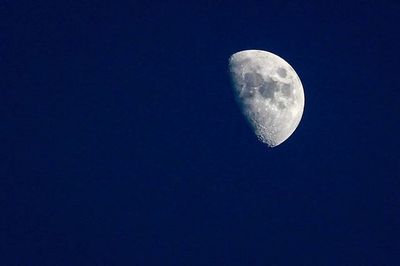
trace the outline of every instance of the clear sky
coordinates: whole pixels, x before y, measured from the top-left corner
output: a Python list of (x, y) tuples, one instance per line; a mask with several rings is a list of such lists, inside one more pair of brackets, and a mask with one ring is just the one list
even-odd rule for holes
[[(399, 73), (399, 1), (262, 1), (251, 3), (244, 1), (97, 1), (3, 0), (0, 4), (0, 258), (0, 265), (325, 265), (400, 265), (400, 244)], [(231, 54), (244, 49), (263, 49), (279, 55), (291, 64), (302, 80), (306, 102), (302, 121), (293, 135), (280, 146), (270, 149), (257, 140), (236, 104), (228, 73), (228, 59)]]

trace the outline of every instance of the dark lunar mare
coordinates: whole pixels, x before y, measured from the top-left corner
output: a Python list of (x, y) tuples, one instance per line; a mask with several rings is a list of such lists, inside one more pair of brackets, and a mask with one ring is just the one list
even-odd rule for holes
[(259, 91), (262, 97), (265, 98), (273, 99), (274, 95), (274, 93), (278, 91), (279, 90), (279, 86), (277, 81), (273, 81), (272, 79), (267, 79), (259, 89)]

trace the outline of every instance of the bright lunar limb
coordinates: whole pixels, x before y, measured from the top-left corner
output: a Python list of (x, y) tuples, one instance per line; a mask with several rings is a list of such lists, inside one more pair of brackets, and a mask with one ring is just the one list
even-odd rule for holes
[(274, 54), (266, 51), (258, 50), (247, 50), (234, 53), (229, 60), (229, 68), (234, 87), (236, 98), (244, 114), (253, 128), (258, 139), (270, 147), (274, 147), (285, 141), (296, 129), (301, 119), (303, 113), (305, 100), (303, 88), (300, 79), (294, 70), (285, 60)]

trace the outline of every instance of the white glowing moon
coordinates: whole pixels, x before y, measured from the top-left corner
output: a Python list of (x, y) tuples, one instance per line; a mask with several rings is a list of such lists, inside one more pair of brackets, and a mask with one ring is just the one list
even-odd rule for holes
[(229, 60), (229, 67), (235, 91), (236, 98), (244, 114), (252, 126), (259, 140), (265, 143), (270, 147), (274, 147), (285, 141), (296, 129), (301, 119), (303, 113), (305, 100), (303, 88), (300, 79), (292, 67), (283, 59), (272, 53), (260, 50), (245, 50), (232, 55)]

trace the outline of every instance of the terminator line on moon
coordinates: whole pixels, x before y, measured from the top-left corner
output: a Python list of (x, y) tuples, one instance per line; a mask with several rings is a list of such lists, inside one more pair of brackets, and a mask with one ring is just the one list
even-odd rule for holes
[(258, 50), (247, 50), (234, 53), (229, 60), (229, 68), (235, 91), (236, 98), (244, 114), (253, 128), (258, 139), (270, 147), (274, 147), (285, 141), (295, 130), (300, 122), (303, 113), (305, 100), (303, 88), (300, 79), (294, 70), (285, 60), (274, 54), (266, 51)]

